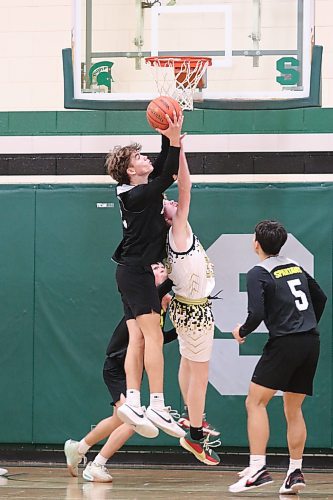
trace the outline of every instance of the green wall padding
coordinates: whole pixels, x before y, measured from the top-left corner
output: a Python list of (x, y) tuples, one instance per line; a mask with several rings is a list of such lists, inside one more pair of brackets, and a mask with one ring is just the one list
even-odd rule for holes
[[(23, 443), (60, 444), (70, 437), (76, 439), (83, 437), (100, 419), (110, 415), (109, 395), (102, 379), (102, 370), (105, 350), (111, 333), (123, 314), (114, 276), (116, 266), (110, 258), (121, 237), (121, 226), (118, 206), (112, 186), (60, 186), (13, 187), (0, 190), (2, 269), (1, 302), (3, 306), (2, 337), (5, 348), (0, 350), (0, 359), (2, 368), (0, 418), (1, 423), (0, 443)], [(251, 234), (256, 223), (264, 218), (279, 219), (314, 257), (315, 276), (329, 297), (327, 307), (320, 326), (322, 346), (320, 361), (315, 383), (315, 397), (307, 399), (304, 407), (308, 426), (308, 448), (332, 448), (332, 363), (332, 224), (333, 184), (287, 184), (279, 185), (255, 184), (247, 185), (231, 184), (227, 185), (193, 185), (190, 220), (203, 245), (208, 249), (223, 235)], [(206, 410), (210, 421), (222, 431), (223, 446), (247, 446), (245, 395), (221, 395), (211, 383), (208, 389)], [(165, 391), (167, 403), (180, 411), (181, 401), (177, 378), (179, 358), (177, 341), (165, 346)], [(269, 408), (272, 432), (269, 446), (286, 447), (281, 397), (275, 397)], [(135, 436), (128, 443), (149, 446), (176, 446), (178, 441), (161, 432), (156, 440), (148, 440)], [(266, 335), (254, 334), (240, 352), (240, 356), (260, 355)], [(232, 341), (231, 330), (217, 328), (214, 338)], [(240, 269), (236, 282), (244, 294), (243, 278), (247, 269)], [(147, 381), (144, 377), (142, 403), (149, 405)], [(228, 261), (218, 255), (216, 265), (227, 266)], [(177, 189), (172, 187), (168, 194), (169, 198), (176, 197)], [(247, 314), (245, 309), (239, 312), (239, 321)], [(225, 282), (221, 304), (229, 286)], [(213, 307), (221, 307), (218, 300)]]
[[(60, 435), (62, 440), (67, 436), (78, 436), (78, 430), (87, 432), (102, 416), (108, 416), (110, 411), (108, 394), (101, 377), (105, 351), (112, 329), (119, 317), (120, 301), (114, 287), (114, 266), (109, 258), (120, 237), (120, 226), (118, 206), (112, 190), (107, 188), (53, 188), (37, 190), (36, 229), (36, 270), (35, 363), (34, 441), (46, 443), (58, 442)], [(114, 208), (97, 208), (98, 203), (112, 203)]]
[[(0, 136), (30, 136), (61, 135), (121, 135), (152, 134), (152, 130), (146, 121), (145, 110), (131, 111), (126, 110), (118, 111), (104, 111), (100, 110), (88, 111), (34, 111), (0, 112)], [(304, 133), (333, 133), (333, 108), (309, 108), (274, 110), (223, 110), (197, 109), (191, 112), (187, 111), (184, 114), (184, 130), (192, 134), (249, 134), (272, 133), (282, 134)]]
[(9, 442), (13, 443), (32, 442), (33, 384), (34, 359), (34, 256), (35, 220), (35, 191), (33, 187), (26, 189), (17, 188), (0, 189), (0, 274), (1, 278), (0, 295), (1, 312), (0, 359), (1, 374), (0, 381), (0, 442)]

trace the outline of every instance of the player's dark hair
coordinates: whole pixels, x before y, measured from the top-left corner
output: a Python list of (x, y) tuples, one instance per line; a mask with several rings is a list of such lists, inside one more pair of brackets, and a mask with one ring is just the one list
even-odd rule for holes
[(264, 252), (269, 255), (275, 255), (279, 254), (281, 248), (285, 243), (287, 239), (288, 235), (286, 230), (279, 221), (265, 220), (258, 223), (255, 228), (255, 239), (260, 245), (263, 251)]
[(116, 181), (120, 184), (129, 184), (130, 180), (128, 175), (127, 170), (130, 165), (131, 157), (132, 153), (136, 153), (141, 151), (142, 146), (138, 143), (134, 143), (124, 147), (117, 146), (110, 152), (106, 156), (105, 166), (109, 175)]

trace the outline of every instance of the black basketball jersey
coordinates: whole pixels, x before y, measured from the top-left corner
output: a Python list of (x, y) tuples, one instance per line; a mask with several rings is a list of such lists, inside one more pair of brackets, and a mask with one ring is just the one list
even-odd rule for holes
[(247, 274), (248, 308), (248, 316), (245, 323), (240, 327), (240, 336), (243, 337), (255, 330), (263, 320), (268, 330), (270, 337), (274, 337), (303, 332), (318, 334), (317, 324), (322, 314), (326, 300), (325, 295), (315, 280), (300, 266), (296, 262), (281, 256), (273, 256), (264, 260), (251, 269)]
[(180, 148), (169, 146), (164, 137), (162, 144), (162, 151), (154, 165), (154, 170), (151, 175), (152, 179), (148, 183), (135, 186), (127, 185), (117, 185), (116, 192), (119, 202), (123, 227), (123, 239), (113, 255), (113, 260), (119, 264), (134, 266), (138, 265), (142, 266), (149, 265), (162, 260), (166, 254), (165, 246), (168, 227), (165, 222), (163, 214), (163, 193), (174, 181), (173, 175), (178, 173)]

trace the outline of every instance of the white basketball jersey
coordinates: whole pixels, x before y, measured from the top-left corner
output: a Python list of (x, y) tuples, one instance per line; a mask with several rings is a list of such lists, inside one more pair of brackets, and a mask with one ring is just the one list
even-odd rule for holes
[(199, 240), (193, 233), (188, 223), (188, 231), (189, 235), (187, 241), (187, 246), (188, 250), (184, 252), (178, 252), (173, 238), (172, 227), (169, 231), (167, 241), (167, 253), (166, 266), (169, 277), (174, 283), (173, 289), (174, 293), (188, 299), (197, 299), (209, 297), (215, 285), (214, 271), (213, 266), (208, 257)]

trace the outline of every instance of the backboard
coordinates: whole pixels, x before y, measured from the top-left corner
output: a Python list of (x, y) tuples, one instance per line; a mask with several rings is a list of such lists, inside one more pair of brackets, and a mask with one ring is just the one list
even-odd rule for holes
[(314, 75), (314, 41), (314, 0), (209, 0), (209, 3), (198, 0), (73, 0), (73, 99), (86, 102), (88, 108), (121, 109), (122, 104), (128, 109), (143, 109), (147, 102), (159, 94), (149, 66), (145, 62), (145, 58), (151, 56), (204, 56), (212, 58), (212, 65), (207, 68), (203, 84), (195, 93), (195, 107), (220, 109), (238, 107), (242, 109), (266, 107), (302, 107), (313, 94), (313, 78), (319, 88), (320, 74), (320, 64), (316, 64), (318, 74)]

